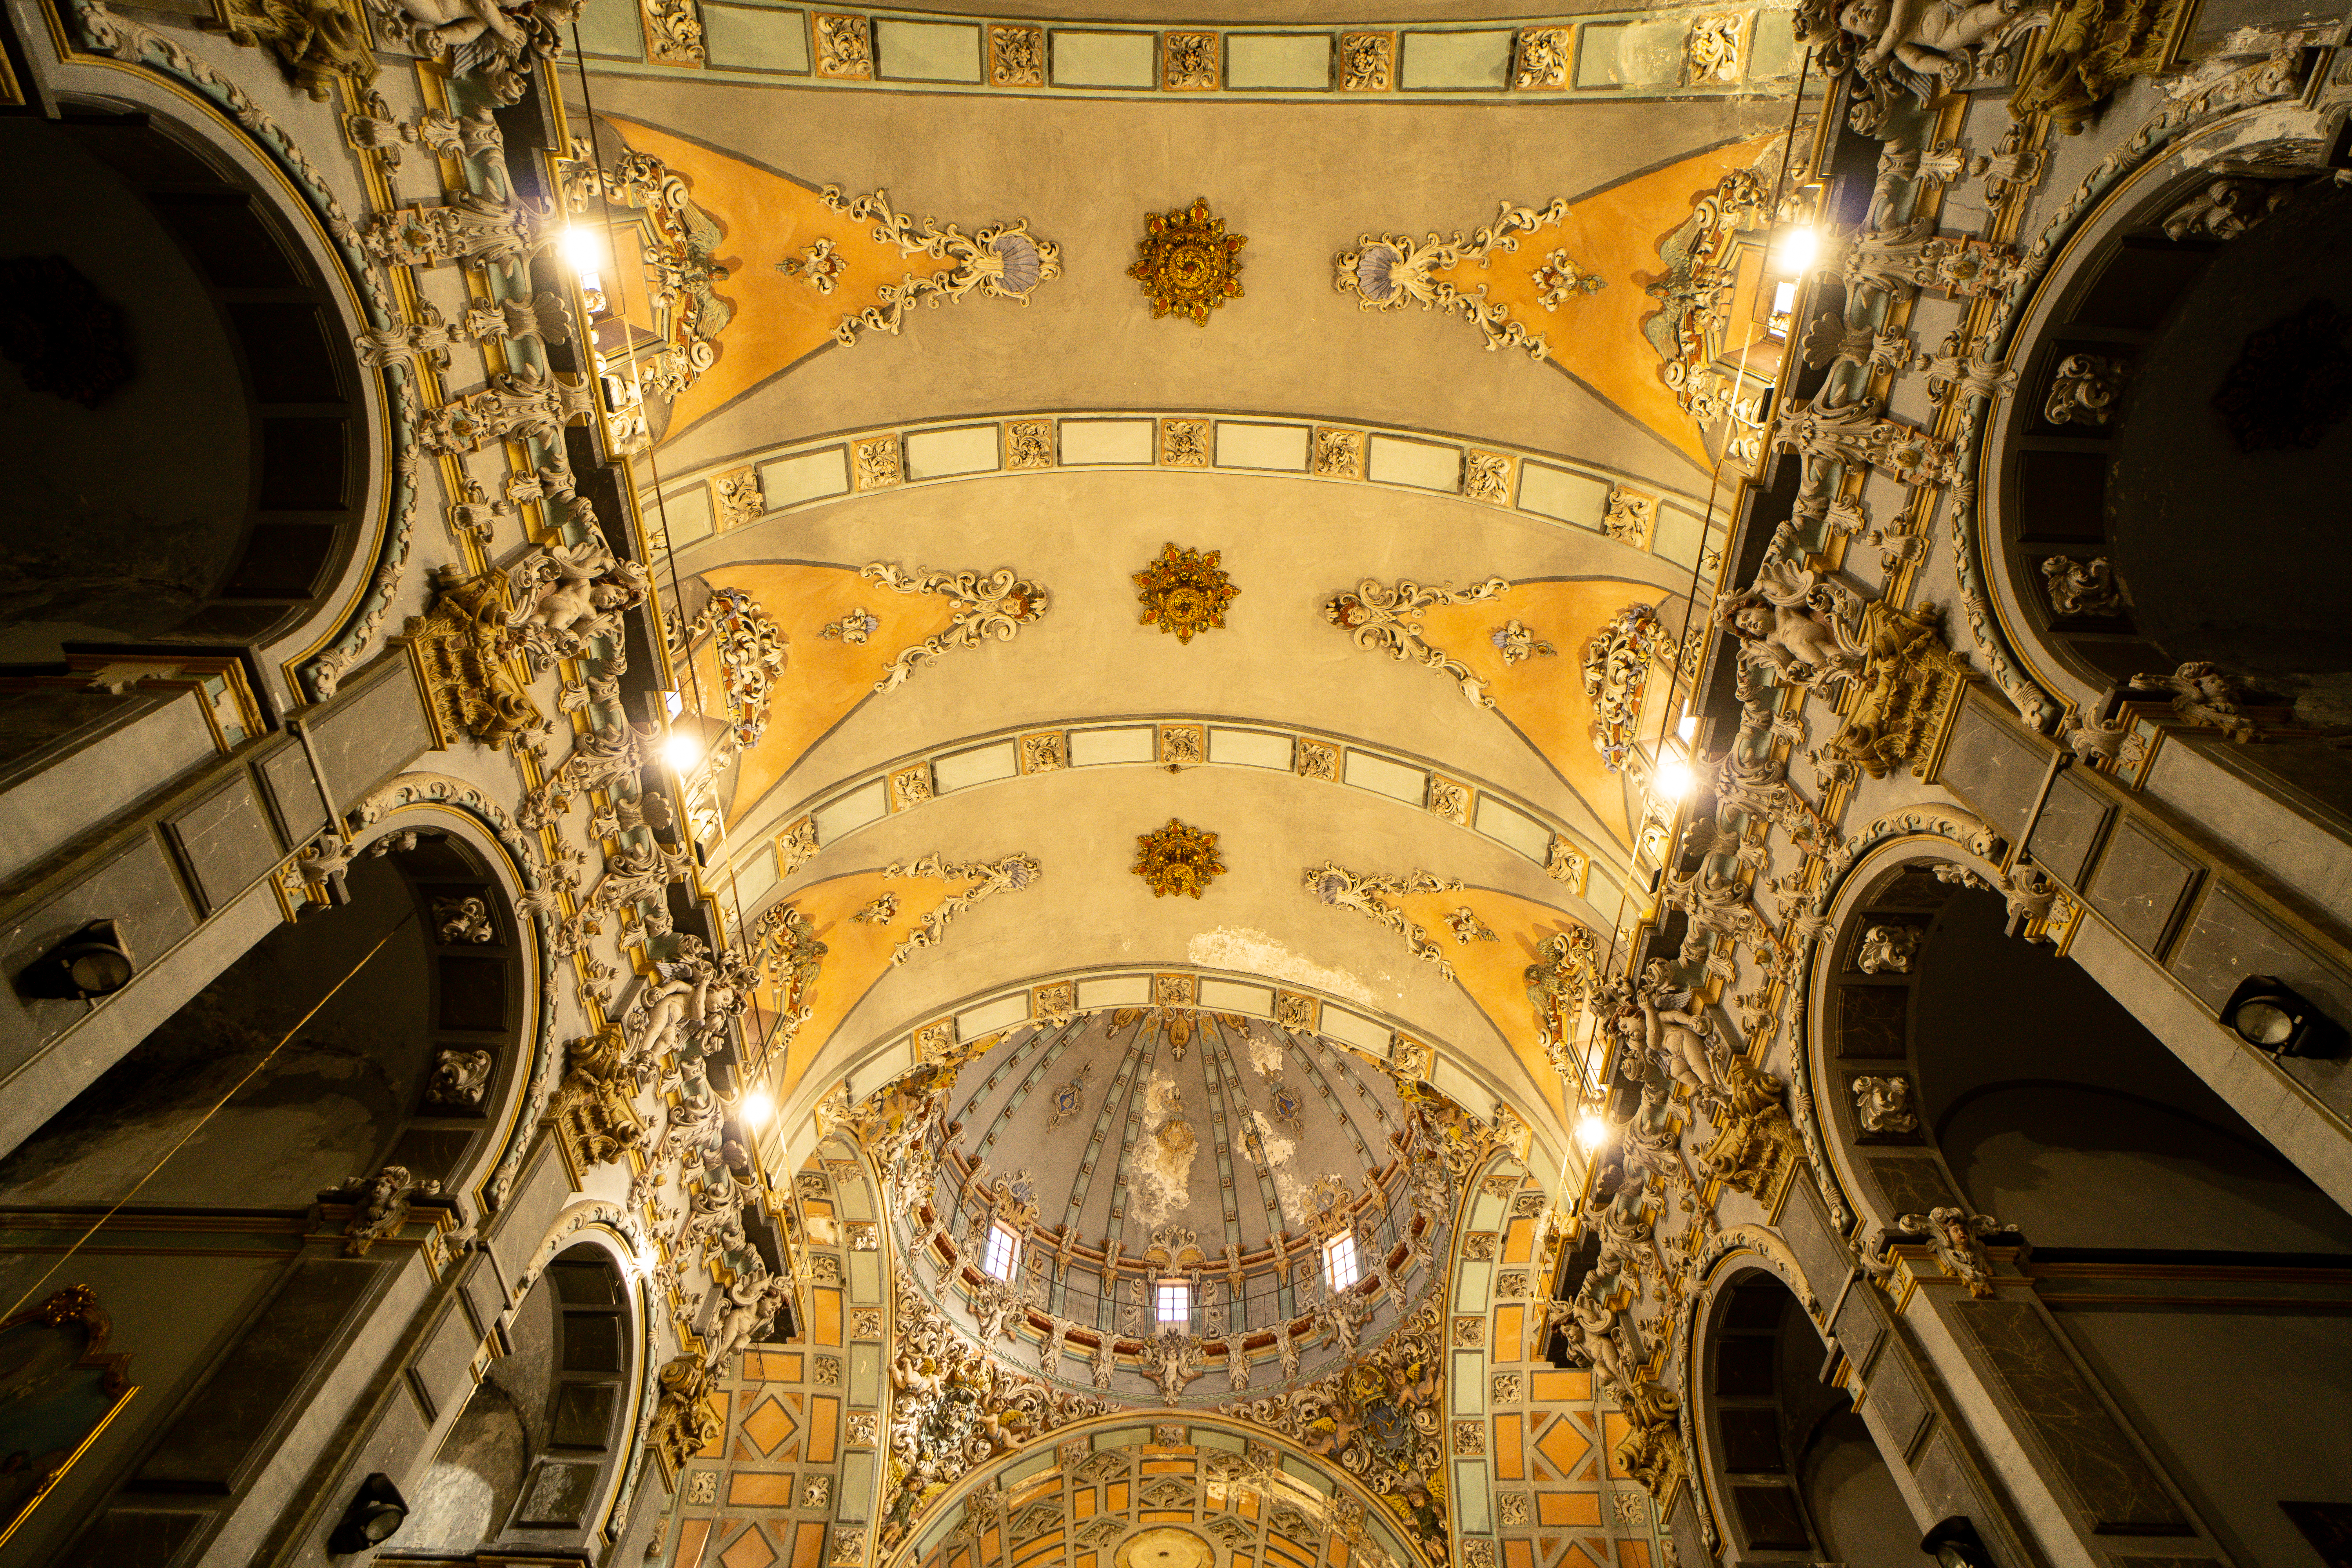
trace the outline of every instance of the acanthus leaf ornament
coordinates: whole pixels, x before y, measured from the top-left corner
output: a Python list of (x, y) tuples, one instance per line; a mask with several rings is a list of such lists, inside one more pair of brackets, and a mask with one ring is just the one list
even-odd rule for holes
[(919, 1512), (971, 1469), (1020, 1445), (1110, 1408), (1099, 1401), (1054, 1388), (1006, 1370), (997, 1359), (962, 1337), (940, 1311), (924, 1300), (913, 1279), (900, 1270), (897, 1280), (889, 1419), (885, 1443), (887, 1479), (880, 1539), (886, 1552), (904, 1542)]
[(861, 569), (860, 576), (902, 594), (941, 594), (958, 605), (949, 628), (894, 657), (886, 676), (875, 685), (877, 694), (898, 688), (915, 669), (934, 663), (948, 651), (977, 647), (989, 637), (1010, 642), (1022, 626), (1036, 622), (1051, 606), (1048, 591), (1006, 566), (986, 574), (977, 571), (950, 572), (920, 567), (910, 573), (896, 563), (873, 563)]
[(918, 922), (913, 931), (893, 951), (892, 964), (903, 964), (920, 949), (939, 943), (946, 924), (961, 912), (999, 893), (1023, 890), (1035, 880), (1042, 870), (1036, 859), (1018, 852), (992, 862), (949, 862), (935, 852), (908, 862), (895, 862), (882, 872), (886, 879), (924, 878), (967, 881), (971, 886), (950, 895)]
[(736, 588), (718, 588), (700, 614), (673, 631), (673, 647), (682, 652), (706, 635), (713, 637), (713, 651), (720, 666), (730, 733), (738, 747), (752, 746), (765, 732), (774, 681), (785, 667), (784, 639), (773, 622), (747, 593)]
[(1206, 327), (1211, 311), (1243, 295), (1240, 254), (1247, 237), (1226, 233), (1224, 220), (1213, 215), (1204, 196), (1197, 198), (1191, 205), (1145, 216), (1146, 232), (1128, 275), (1139, 282), (1157, 319), (1172, 314), (1187, 317), (1197, 326)]
[(1180, 548), (1171, 542), (1166, 544), (1160, 556), (1132, 575), (1142, 608), (1141, 625), (1157, 625), (1163, 633), (1172, 633), (1182, 645), (1203, 630), (1225, 626), (1225, 608), (1240, 591), (1220, 567), (1221, 552)]
[(1631, 755), (1649, 666), (1659, 649), (1664, 631), (1654, 605), (1636, 605), (1625, 607), (1596, 632), (1583, 652), (1582, 669), (1584, 689), (1595, 713), (1590, 729), (1593, 745), (1609, 773), (1622, 772)]
[(1555, 1071), (1570, 1081), (1580, 1081), (1582, 1073), (1571, 1049), (1577, 1017), (1598, 984), (1598, 956), (1592, 933), (1582, 925), (1571, 923), (1566, 930), (1543, 938), (1535, 945), (1538, 962), (1526, 968), (1527, 993), (1546, 1056)]
[(1339, 293), (1357, 295), (1362, 310), (1395, 310), (1409, 303), (1460, 316), (1478, 328), (1489, 352), (1507, 349), (1524, 352), (1539, 362), (1549, 353), (1545, 339), (1512, 318), (1507, 305), (1488, 301), (1486, 283), (1466, 291), (1433, 274), (1466, 265), (1484, 267), (1492, 255), (1517, 251), (1519, 237), (1560, 222), (1568, 213), (1567, 200), (1559, 197), (1540, 209), (1501, 203), (1496, 221), (1466, 237), (1458, 230), (1448, 239), (1432, 231), (1423, 242), (1402, 234), (1362, 234), (1356, 248), (1340, 253), (1334, 261), (1334, 287)]
[(1490, 600), (1508, 592), (1512, 584), (1499, 576), (1459, 589), (1401, 580), (1391, 589), (1373, 578), (1362, 579), (1354, 592), (1339, 594), (1325, 603), (1323, 612), (1327, 621), (1349, 634), (1357, 647), (1382, 651), (1400, 661), (1411, 658), (1455, 680), (1473, 705), (1490, 709), (1496, 706), (1482, 679), (1459, 659), (1428, 643), (1423, 634), (1422, 618), (1426, 610), (1436, 606)]
[(826, 185), (819, 197), (829, 209), (870, 224), (874, 241), (897, 246), (904, 257), (921, 256), (949, 264), (929, 274), (907, 273), (898, 283), (877, 285), (877, 304), (845, 316), (835, 329), (835, 339), (845, 346), (854, 346), (862, 329), (897, 335), (911, 306), (962, 300), (974, 292), (1026, 305), (1036, 287), (1061, 275), (1059, 245), (1030, 235), (1025, 219), (984, 226), (967, 237), (957, 226), (926, 218), (920, 223), (891, 210), (885, 190), (849, 199), (839, 186)]
[(1407, 917), (1392, 900), (1399, 896), (1461, 890), (1461, 882), (1419, 870), (1394, 877), (1353, 871), (1328, 860), (1302, 873), (1304, 889), (1328, 906), (1359, 913), (1403, 937), (1413, 956), (1433, 965), (1449, 981), (1456, 974), (1442, 948), (1422, 925)]
[(1216, 851), (1218, 836), (1171, 818), (1161, 827), (1138, 837), (1138, 859), (1132, 870), (1149, 885), (1156, 897), (1184, 894), (1199, 899), (1210, 882), (1226, 870)]

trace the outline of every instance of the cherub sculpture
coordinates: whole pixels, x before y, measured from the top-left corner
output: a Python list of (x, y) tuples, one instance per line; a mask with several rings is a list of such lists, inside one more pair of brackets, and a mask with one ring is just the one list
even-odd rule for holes
[(618, 637), (621, 614), (645, 602), (648, 577), (640, 563), (617, 560), (601, 539), (593, 535), (581, 544), (541, 546), (509, 571), (516, 607), (507, 621), (509, 629), (527, 652), (534, 670), (543, 670), (560, 658), (576, 657), (596, 637)]
[(1748, 588), (1717, 600), (1712, 615), (1717, 626), (1738, 640), (1743, 664), (1769, 666), (1781, 683), (1815, 688), (1860, 674), (1866, 652), (1847, 623), (1852, 619), (1851, 592), (1825, 580), (1820, 572), (1782, 562), (1765, 564)]
[(378, 0), (378, 9), (396, 25), (405, 25), (416, 51), (431, 58), (446, 58), (452, 76), (481, 75), (502, 102), (518, 102), (525, 89), (520, 68), (533, 61), (560, 56), (563, 33), (581, 8), (583, 0), (532, 0), (509, 7), (490, 0)]
[(1992, 57), (2024, 35), (2049, 23), (2048, 8), (2032, 8), (2023, 0), (1802, 0), (1794, 17), (1799, 42), (1824, 51), (1833, 72), (1849, 60), (1856, 75), (1874, 87), (1882, 103), (1906, 90), (1923, 104), (1942, 92), (1965, 87), (1998, 67)]
[(1654, 961), (1645, 970), (1639, 987), (1628, 994), (1622, 982), (1609, 988), (1616, 1009), (1608, 1021), (1626, 1041), (1621, 1056), (1622, 1070), (1629, 1081), (1643, 1081), (1654, 1064), (1676, 1084), (1689, 1089), (1701, 1105), (1717, 1098), (1723, 1089), (1712, 1058), (1713, 1026), (1702, 1014), (1691, 1009), (1691, 993), (1675, 985), (1664, 961)]

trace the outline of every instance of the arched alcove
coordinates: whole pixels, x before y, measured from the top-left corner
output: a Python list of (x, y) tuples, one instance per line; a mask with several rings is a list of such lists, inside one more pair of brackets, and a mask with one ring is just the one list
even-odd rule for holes
[(328, 590), (353, 546), (367, 468), (358, 367), (326, 281), (268, 201), (190, 131), (111, 104), (79, 100), (57, 119), (14, 117), (0, 124), (8, 200), (0, 204), (0, 265), (10, 298), (9, 365), (0, 369), (0, 425), (17, 460), (0, 514), (0, 659), (47, 660), (63, 642), (205, 641), (261, 645), (293, 628)]
[(2185, 1531), (2192, 1516), (2241, 1562), (2289, 1562), (2309, 1550), (2279, 1502), (2337, 1496), (2341, 1454), (2351, 1451), (2352, 1221), (2074, 960), (2011, 935), (2005, 900), (1958, 867), (1918, 862), (1874, 869), (1849, 900), (1828, 956), (1819, 1092), (1871, 1245), (1874, 1227), (1916, 1245), (1930, 1238), (1920, 1218), (1939, 1206), (1990, 1220), (2029, 1243), (2007, 1280), (1986, 1283), (2011, 1318), (2051, 1335), (2046, 1353), (2071, 1358), (2114, 1409), (2161, 1472), (2138, 1484), (2153, 1499), (2168, 1481), (2189, 1506), (2173, 1516)]
[(1699, 1356), (1709, 1487), (1726, 1519), (1726, 1554), (1735, 1562), (1894, 1563), (1916, 1557), (1920, 1531), (1888, 1465), (1846, 1390), (1821, 1380), (1828, 1349), (1797, 1297), (1768, 1268), (1736, 1270), (1709, 1305)]
[(390, 1546), (398, 1554), (516, 1552), (577, 1546), (596, 1528), (595, 1509), (626, 1448), (631, 1342), (627, 1291), (609, 1253), (585, 1243), (561, 1253), (505, 1321), (501, 1342), (507, 1352), (492, 1360), (409, 1495), (411, 1516)]
[(2007, 909), (1995, 893), (1960, 888), (1923, 928), (1911, 997), (1919, 1121), (1974, 1211), (1997, 1215), (2043, 1249), (2089, 1247), (2352, 1255), (2352, 1222), (2076, 963), (2006, 935)]
[(396, 1164), (419, 1180), (453, 1182), (479, 1153), (482, 1136), (518, 1065), (526, 984), (512, 913), (474, 849), (451, 837), (404, 833), (380, 839), (344, 873), (349, 902), (278, 928), (231, 965), (0, 1163), (0, 1207), (132, 1199), (141, 1207), (305, 1208), (320, 1191)]

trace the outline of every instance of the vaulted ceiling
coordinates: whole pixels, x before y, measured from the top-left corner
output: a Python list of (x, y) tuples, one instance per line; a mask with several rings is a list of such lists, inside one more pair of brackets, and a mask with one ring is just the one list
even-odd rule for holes
[[(763, 721), (714, 784), (726, 894), (744, 927), (787, 902), (826, 950), (810, 1017), (777, 1031), (764, 1068), (792, 1116), (845, 1082), (862, 1093), (908, 1058), (887, 1048), (929, 1018), (1062, 975), (1171, 966), (1295, 987), (1427, 1038), (1460, 1093), (1517, 1108), (1556, 1163), (1574, 1110), (1528, 994), (1540, 942), (1583, 927), (1605, 949), (1621, 919), (1645, 805), (1610, 751), (1586, 663), (1646, 606), (1667, 660), (1641, 722), (1656, 733), (1692, 593), (1719, 572), (1723, 526), (1709, 439), (1670, 386), (1672, 272), (1696, 205), (1736, 172), (1777, 164), (1787, 110), (1764, 98), (1550, 105), (1093, 102), (827, 93), (821, 112), (775, 113), (773, 95), (719, 80), (610, 77), (594, 89), (599, 153), (649, 156), (683, 181), (711, 282), (710, 363), (654, 416), (647, 515), (667, 534), (666, 592), (696, 626), (717, 594), (772, 627)], [(1147, 220), (1200, 198), (1239, 237), (1240, 290), (1205, 316), (1158, 315), (1129, 272)], [(1135, 871), (1139, 838), (1174, 819), (1216, 836), (1223, 870), (1200, 897), (1158, 896)], [(1171, 544), (1223, 605), (1219, 623), (1172, 635), (1139, 584)], [(688, 708), (718, 715), (731, 676), (719, 638), (692, 639), (677, 677)], [(1318, 895), (1307, 873), (1327, 864), (1398, 890)], [(888, 289), (920, 277), (935, 298), (893, 313)], [(770, 1016), (799, 1005), (788, 985), (762, 996)], [(614, 307), (649, 327), (658, 300)]]

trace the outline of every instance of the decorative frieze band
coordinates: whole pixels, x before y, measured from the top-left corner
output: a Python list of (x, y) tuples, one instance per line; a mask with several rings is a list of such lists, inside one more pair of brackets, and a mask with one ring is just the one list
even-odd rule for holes
[(1711, 585), (1719, 573), (1723, 520), (1708, 518), (1703, 500), (1627, 483), (1623, 477), (1556, 455), (1413, 431), (1294, 417), (1131, 411), (1091, 411), (861, 431), (750, 455), (688, 476), (666, 476), (663, 490), (641, 498), (646, 518), (663, 520), (672, 551), (770, 517), (904, 487), (1049, 470), (1161, 468), (1372, 485), (1433, 497), (1450, 497), (1597, 534), (1698, 573)]
[(975, 785), (1067, 768), (1121, 764), (1159, 767), (1233, 766), (1278, 772), (1378, 794), (1479, 834), (1530, 860), (1580, 897), (1594, 863), (1590, 847), (1553, 816), (1522, 797), (1451, 778), (1408, 756), (1360, 746), (1344, 739), (1264, 725), (1179, 715), (1152, 718), (1092, 720), (1044, 730), (1029, 729), (954, 740), (929, 756), (898, 763), (835, 789), (819, 802), (792, 812), (782, 827), (735, 866), (739, 895), (747, 904), (829, 846), (875, 823)]
[(1158, 28), (1046, 20), (986, 20), (919, 14), (748, 4), (739, 0), (642, 0), (636, 7), (592, 8), (581, 19), (583, 52), (610, 69), (619, 62), (800, 79), (801, 83), (854, 89), (1077, 96), (1166, 94), (1306, 100), (1376, 96), (1402, 99), (1720, 96), (1783, 88), (1801, 63), (1787, 5), (1613, 12), (1551, 19), (1415, 25), (1371, 22), (1306, 28), (1189, 26)]

